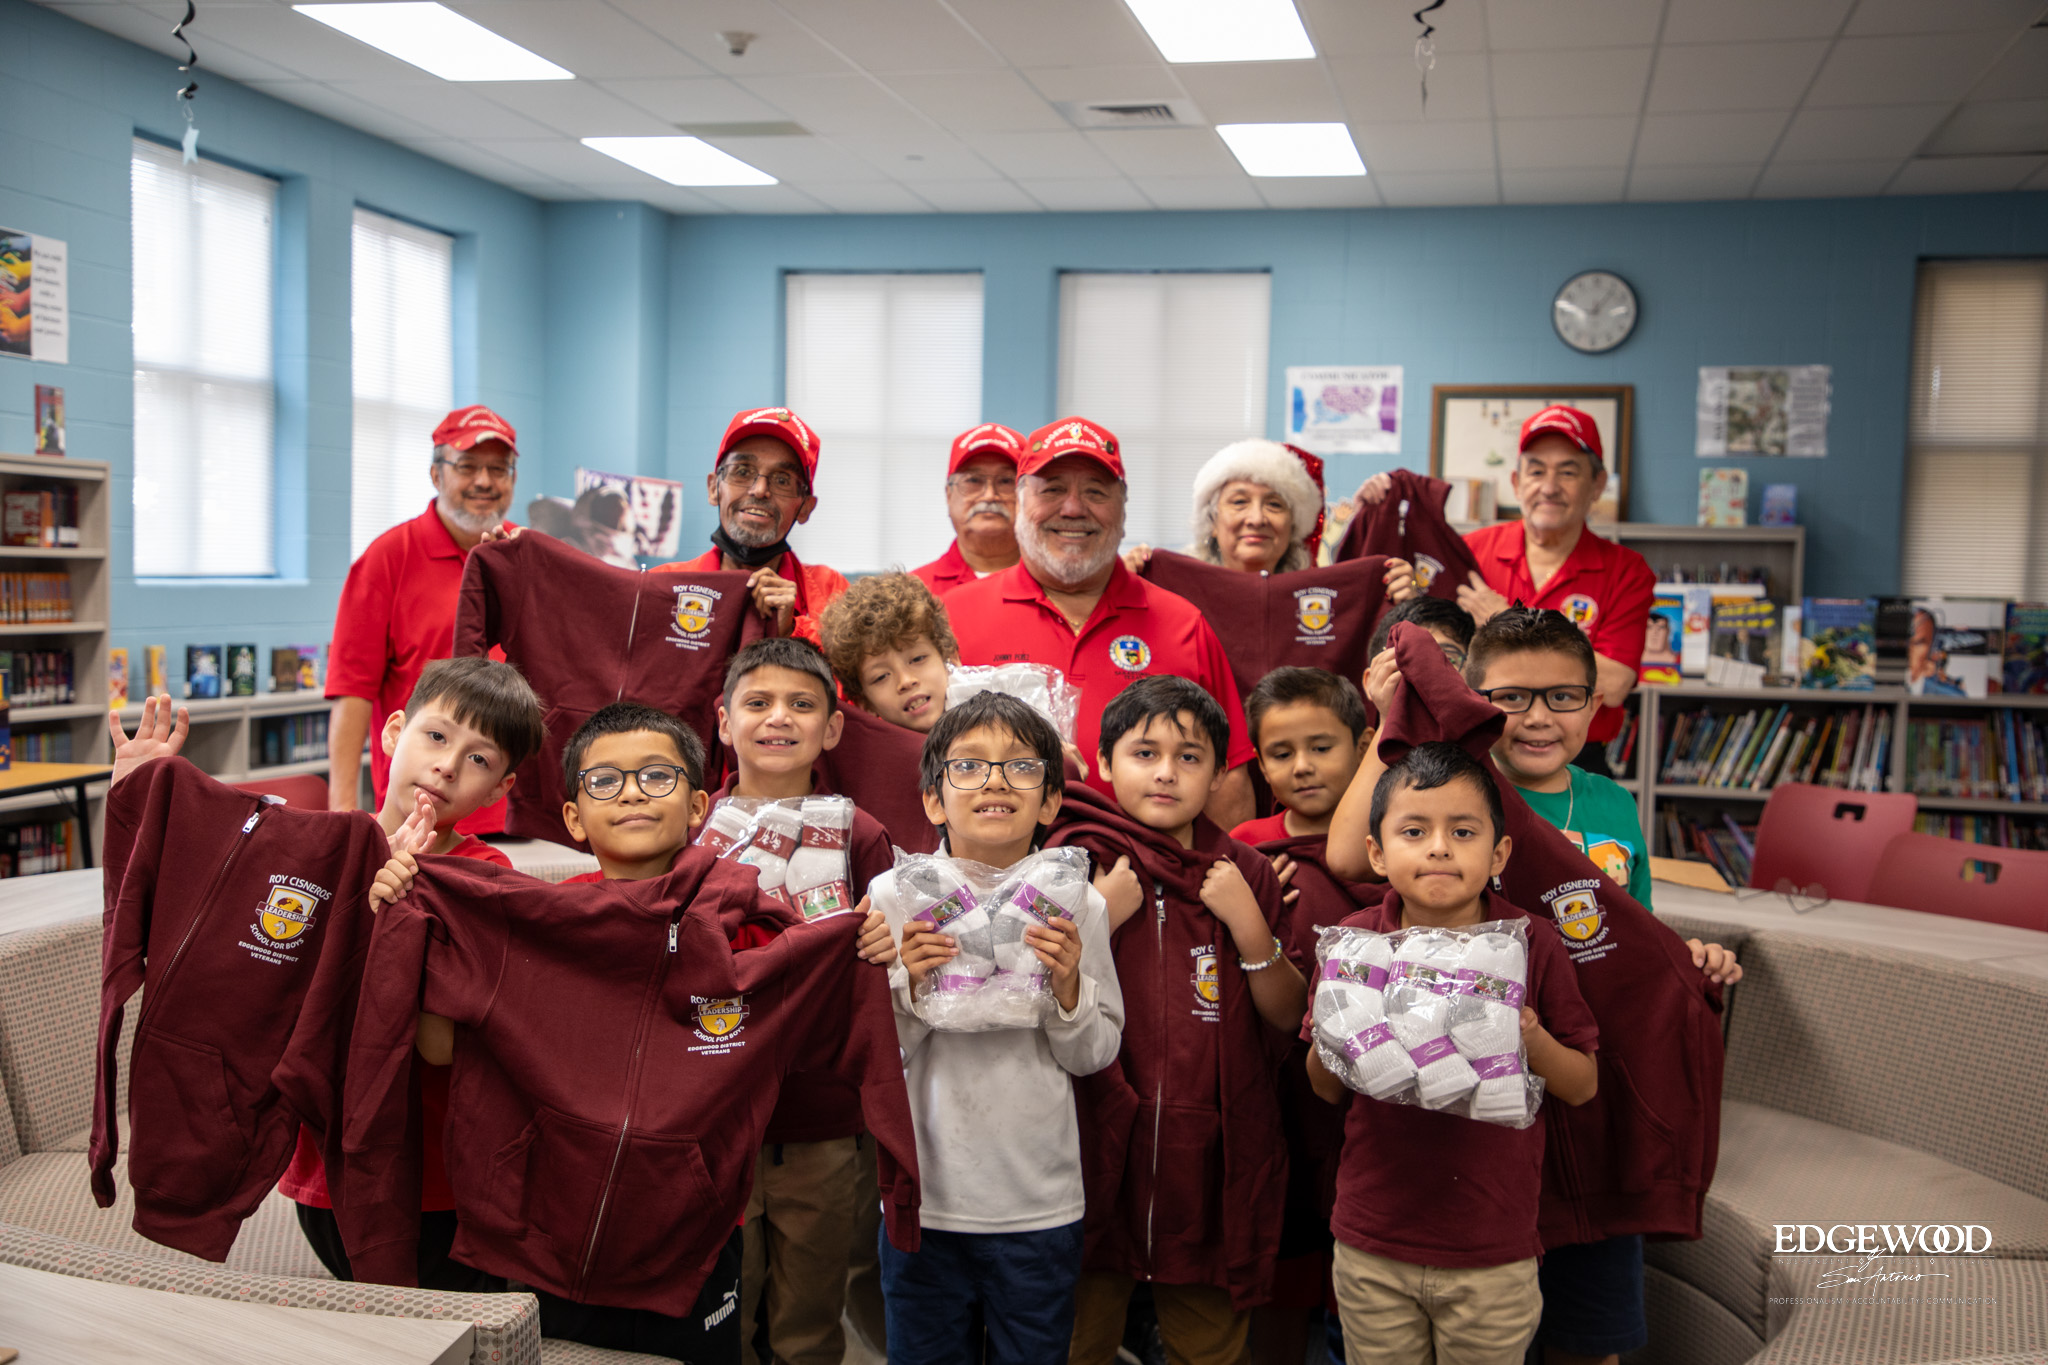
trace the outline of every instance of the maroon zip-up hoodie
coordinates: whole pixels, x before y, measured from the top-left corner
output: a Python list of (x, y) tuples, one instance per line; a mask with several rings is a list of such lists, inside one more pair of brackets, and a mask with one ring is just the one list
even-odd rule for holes
[(1241, 694), (1248, 694), (1271, 670), (1284, 666), (1316, 667), (1353, 680), (1361, 679), (1369, 662), (1367, 648), (1385, 605), (1384, 558), (1377, 555), (1288, 573), (1252, 574), (1225, 568), (1170, 551), (1154, 551), (1144, 571), (1144, 578), (1193, 602), (1216, 629)]
[[(416, 1268), (418, 1154), (409, 1081), (416, 1012), (444, 1014), (457, 1025), (445, 1152), (460, 1219), (455, 1258), (583, 1303), (687, 1313), (744, 1209), (764, 1128), (785, 1074), (800, 1067), (834, 1070), (860, 1086), (867, 1128), (874, 1134), (890, 1239), (906, 1251), (918, 1246), (915, 1144), (885, 973), (855, 956), (859, 917), (844, 913), (806, 923), (762, 897), (755, 874), (693, 846), (660, 878), (556, 886), (470, 859), (425, 860), (409, 894), (377, 916), (349, 1060), (345, 1130), (346, 1192), (336, 1209), (353, 1267), (364, 1280), (410, 1285)], [(788, 926), (766, 946), (733, 952), (727, 925), (747, 917), (778, 919)]]
[(1391, 635), (1402, 677), (1377, 740), (1380, 756), (1391, 764), (1416, 743), (1439, 739), (1455, 742), (1486, 764), (1500, 790), (1514, 849), (1499, 881), (1501, 895), (1540, 921), (1546, 910), (1574, 964), (1579, 989), (1600, 1027), (1599, 1092), (1587, 1105), (1544, 1105), (1548, 1127), (1541, 1218), (1544, 1244), (1551, 1247), (1635, 1233), (1685, 1239), (1700, 1237), (1703, 1201), (1717, 1160), (1723, 1060), (1719, 987), (1705, 981), (1679, 936), (1598, 869), (1493, 769), (1489, 751), (1502, 732), (1503, 715), (1468, 687), (1424, 629), (1404, 622)]
[(1457, 588), (1469, 584), (1468, 574), (1479, 571), (1478, 562), (1462, 536), (1453, 529), (1442, 513), (1451, 487), (1448, 483), (1405, 469), (1390, 470), (1393, 486), (1387, 497), (1355, 514), (1333, 556), (1339, 562), (1371, 555), (1400, 558), (1415, 566), (1417, 585), (1427, 594), (1455, 601)]
[(1293, 1040), (1268, 1028), (1257, 1012), (1228, 930), (1201, 904), (1200, 888), (1211, 864), (1224, 857), (1238, 865), (1290, 956), (1297, 935), (1268, 860), (1203, 817), (1197, 821), (1192, 849), (1129, 818), (1110, 800), (1086, 786), (1070, 786), (1046, 844), (1083, 846), (1101, 869), (1128, 855), (1146, 893), (1145, 905), (1112, 936), (1112, 949), (1127, 1014), (1118, 1061), (1076, 1083), (1087, 1197), (1085, 1267), (1162, 1283), (1207, 1285), (1227, 1290), (1240, 1310), (1269, 1299), (1288, 1175), (1280, 1109), (1278, 1070)]
[(376, 820), (365, 812), (333, 813), (283, 806), (226, 786), (175, 756), (147, 763), (110, 789), (106, 807), (102, 994), (89, 1162), (93, 1195), (101, 1208), (115, 1202), (112, 1167), (118, 1153), (117, 1052), (125, 1004), (139, 986), (146, 989), (131, 1058), (128, 1178), (136, 1193), (135, 1230), (154, 1241), (216, 1262), (226, 1258), (241, 1225), (274, 1187), (289, 1162), (301, 1122), (317, 1137), (331, 1170), (340, 1157), (339, 1080), (371, 926), (366, 892), (389, 852)]
[(454, 656), (482, 655), (497, 645), (533, 686), (545, 705), (546, 737), (540, 750), (521, 766), (508, 801), (506, 831), (588, 850), (569, 836), (563, 822), (562, 752), (576, 730), (595, 711), (618, 700), (638, 701), (676, 716), (697, 731), (711, 754), (718, 753), (716, 711), (727, 665), (739, 646), (762, 634), (762, 618), (752, 610), (744, 573), (641, 571), (617, 568), (530, 528), (514, 539), (478, 545), (467, 557), (452, 644)]

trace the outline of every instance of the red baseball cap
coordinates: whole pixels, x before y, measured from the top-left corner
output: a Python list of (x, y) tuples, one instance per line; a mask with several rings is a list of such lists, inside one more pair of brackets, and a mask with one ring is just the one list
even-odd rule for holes
[(814, 485), (821, 444), (815, 432), (786, 406), (744, 410), (732, 418), (723, 436), (718, 453), (721, 460), (741, 441), (752, 436), (770, 436), (782, 441), (796, 454), (804, 469), (807, 484)]
[(984, 423), (961, 434), (953, 440), (947, 470), (948, 477), (956, 474), (967, 461), (976, 455), (986, 453), (1002, 455), (1016, 465), (1024, 452), (1026, 442), (1022, 434), (1000, 423)]
[(1528, 418), (1521, 428), (1519, 450), (1526, 451), (1537, 437), (1546, 432), (1556, 432), (1565, 436), (1596, 461), (1605, 461), (1600, 433), (1592, 417), (1580, 410), (1566, 405), (1558, 404), (1546, 407)]
[(512, 425), (488, 407), (473, 405), (450, 412), (435, 429), (432, 436), (434, 446), (469, 451), (482, 441), (495, 440), (504, 443), (517, 458), (516, 434)]
[(1019, 477), (1035, 474), (1061, 455), (1076, 454), (1091, 458), (1120, 482), (1125, 479), (1118, 440), (1105, 428), (1084, 418), (1070, 417), (1060, 419), (1033, 432), (1018, 463)]

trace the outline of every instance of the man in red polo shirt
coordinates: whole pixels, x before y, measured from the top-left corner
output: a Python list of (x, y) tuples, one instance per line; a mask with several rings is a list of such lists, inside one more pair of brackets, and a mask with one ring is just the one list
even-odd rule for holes
[(910, 571), (938, 596), (1018, 563), (1019, 554), (1015, 535), (1017, 462), (1025, 443), (1021, 434), (1001, 424), (985, 423), (957, 436), (951, 448), (946, 486), (949, 517), (956, 532), (955, 541), (939, 559)]
[[(489, 408), (477, 404), (451, 412), (434, 431), (430, 477), (437, 496), (420, 516), (395, 526), (374, 539), (350, 570), (338, 605), (330, 647), (326, 695), (332, 702), (329, 730), (329, 791), (332, 810), (356, 810), (362, 748), (371, 728), (405, 706), (426, 663), (450, 656), (455, 616), (467, 553), (489, 532), (503, 525), (514, 496), (517, 473), (515, 428)], [(497, 833), (503, 830), (504, 806), (502, 801), (477, 811), (456, 826), (465, 834)], [(382, 801), (391, 762), (379, 745), (371, 745), (373, 811)]]
[(1207, 804), (1208, 816), (1228, 830), (1254, 813), (1247, 764), (1256, 752), (1246, 736), (1240, 696), (1219, 639), (1190, 602), (1129, 573), (1118, 554), (1124, 530), (1127, 492), (1118, 444), (1112, 433), (1085, 419), (1067, 418), (1033, 432), (1018, 463), (1018, 564), (952, 591), (945, 601), (964, 665), (1027, 661), (1057, 666), (1082, 693), (1074, 733), (1091, 786), (1110, 792), (1097, 764), (1100, 717), (1107, 703), (1138, 677), (1161, 674), (1188, 677), (1212, 693), (1232, 722), (1224, 782)]
[[(1511, 604), (1560, 610), (1586, 633), (1595, 651), (1600, 704), (1577, 764), (1607, 776), (1604, 745), (1619, 731), (1623, 718), (1620, 706), (1636, 683), (1656, 576), (1639, 553), (1592, 533), (1585, 520), (1608, 483), (1601, 438), (1592, 417), (1567, 405), (1551, 405), (1533, 415), (1522, 425), (1518, 463), (1510, 478), (1522, 509), (1522, 519), (1482, 528), (1465, 535), (1483, 574), (1458, 590), (1458, 601), (1480, 625)], [(1400, 576), (1398, 561), (1390, 561), (1390, 601), (1412, 595), (1412, 579)], [(1367, 480), (1358, 497), (1375, 503), (1386, 494), (1386, 475)]]
[(818, 643), (817, 617), (848, 588), (847, 579), (829, 567), (804, 565), (786, 543), (792, 527), (807, 522), (818, 503), (813, 491), (821, 443), (813, 430), (786, 407), (742, 411), (733, 417), (721, 442), (714, 470), (707, 476), (707, 498), (718, 511), (719, 524), (710, 535), (714, 548), (697, 558), (655, 566), (660, 570), (753, 572), (748, 581), (755, 606), (778, 636), (796, 635)]

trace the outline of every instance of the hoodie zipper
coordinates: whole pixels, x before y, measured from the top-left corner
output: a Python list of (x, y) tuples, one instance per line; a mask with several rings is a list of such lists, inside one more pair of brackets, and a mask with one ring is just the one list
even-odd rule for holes
[(163, 999), (187, 948), (200, 924), (211, 909), (222, 883), (267, 807), (260, 803), (244, 823), (202, 898), (198, 912), (193, 917), (159, 980), (155, 990), (147, 993), (143, 1014), (137, 1022), (138, 1034), (145, 1027), (155, 1011), (154, 1006)]
[[(1153, 1257), (1153, 1229), (1156, 1211), (1159, 1152), (1163, 1103), (1164, 1069), (1162, 1065), (1155, 1081), (1155, 1120), (1152, 1147), (1152, 1174), (1146, 1221), (1146, 1278), (1150, 1280)], [(1162, 1043), (1167, 1035), (1167, 1002), (1171, 986), (1168, 979), (1165, 935), (1166, 913), (1163, 881), (1154, 880), (1155, 925), (1160, 981), (1158, 996), (1161, 1011), (1160, 1024)]]
[[(637, 627), (637, 619), (644, 587), (636, 584), (624, 656), (627, 668), (630, 669), (631, 653)], [(622, 701), (627, 677), (627, 673), (621, 672), (619, 686), (615, 695), (615, 702)], [(643, 577), (647, 572), (646, 566), (641, 566), (638, 571)]]
[(626, 1100), (613, 1155), (600, 1195), (579, 1273), (576, 1298), (583, 1299), (602, 1233), (610, 1196), (629, 1136), (645, 1048), (648, 1019), (677, 948), (682, 907), (680, 903), (668, 922), (667, 951), (663, 954), (644, 994), (634, 1034), (633, 1052), (626, 1081)]

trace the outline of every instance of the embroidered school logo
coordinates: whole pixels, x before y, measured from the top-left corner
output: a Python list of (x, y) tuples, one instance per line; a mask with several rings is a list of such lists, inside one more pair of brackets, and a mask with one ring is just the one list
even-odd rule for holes
[(1294, 595), (1297, 606), (1297, 622), (1309, 636), (1328, 636), (1333, 626), (1335, 590), (1315, 588), (1295, 591)]
[(1616, 946), (1598, 894), (1603, 884), (1596, 878), (1579, 878), (1543, 893), (1540, 898), (1550, 911), (1574, 965), (1583, 965), (1603, 958)]
[(1561, 607), (1562, 612), (1577, 626), (1583, 630), (1588, 629), (1598, 614), (1599, 606), (1590, 596), (1583, 594), (1572, 594), (1565, 598)]
[(287, 886), (273, 887), (259, 916), (259, 927), (273, 942), (284, 944), (300, 937), (311, 925), (316, 904), (311, 896)]
[(1217, 954), (1212, 944), (1190, 950), (1193, 967), (1191, 981), (1196, 999), (1196, 1013), (1198, 1017), (1215, 1019), (1220, 1001), (1220, 988), (1218, 978)]
[(1627, 886), (1631, 862), (1629, 847), (1615, 839), (1600, 839), (1584, 850), (1593, 864), (1619, 885)]
[(272, 874), (264, 902), (258, 907), (256, 920), (249, 925), (249, 937), (236, 945), (259, 961), (275, 966), (296, 962), (299, 951), (308, 940), (321, 905), (332, 898), (329, 890), (290, 874)]
[(1597, 900), (1590, 891), (1580, 891), (1561, 897), (1551, 906), (1560, 930), (1567, 938), (1580, 943), (1588, 942), (1601, 929), (1603, 914)]
[(741, 1032), (749, 1012), (745, 1002), (746, 997), (742, 996), (716, 998), (692, 997), (695, 1014), (697, 1036), (707, 1042), (728, 1042)]
[(1144, 670), (1151, 662), (1151, 652), (1148, 645), (1136, 635), (1125, 635), (1114, 638), (1108, 647), (1112, 663), (1125, 671), (1138, 672)]
[(1429, 555), (1416, 554), (1413, 564), (1413, 577), (1416, 588), (1420, 592), (1427, 593), (1437, 575), (1443, 571), (1444, 566), (1440, 561)]
[(681, 648), (696, 650), (706, 648), (716, 604), (722, 596), (721, 592), (698, 585), (678, 585), (672, 589), (675, 599), (671, 615), (672, 628), (668, 638), (669, 642)]

